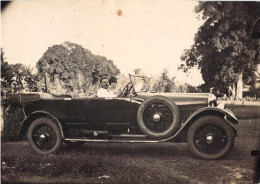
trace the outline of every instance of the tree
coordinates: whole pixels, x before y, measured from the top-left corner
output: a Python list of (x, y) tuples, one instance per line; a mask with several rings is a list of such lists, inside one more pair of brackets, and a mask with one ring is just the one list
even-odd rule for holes
[(174, 88), (174, 81), (175, 77), (174, 77), (170, 79), (168, 75), (168, 70), (166, 69), (164, 69), (159, 78), (155, 81), (153, 85), (153, 89), (154, 91), (165, 92), (173, 92)]
[(97, 83), (101, 76), (115, 76), (120, 73), (119, 69), (115, 66), (112, 60), (107, 60), (107, 57), (92, 54), (90, 51), (75, 43), (66, 42), (59, 45), (54, 45), (48, 49), (37, 63), (37, 67), (39, 72), (41, 76), (42, 86), (44, 86), (43, 81), (47, 79), (47, 88), (50, 93), (59, 95), (64, 94), (68, 94), (74, 96), (76, 96), (82, 93), (86, 96), (94, 92), (98, 86)]
[(187, 92), (190, 93), (196, 93), (200, 91), (195, 87), (188, 84), (187, 85)]
[(195, 7), (195, 12), (199, 14), (200, 13), (202, 19), (205, 20), (204, 24), (200, 27), (194, 38), (194, 43), (190, 49), (185, 51), (181, 58), (182, 62), (179, 68), (186, 72), (190, 69), (196, 67), (201, 70), (202, 76), (205, 82), (206, 90), (213, 86), (217, 87), (222, 93), (230, 86), (234, 86), (242, 74), (243, 81), (247, 83), (253, 84), (255, 80), (255, 76), (254, 73), (256, 69), (256, 65), (260, 59), (259, 54), (260, 48), (260, 44), (259, 40), (253, 40), (250, 36), (250, 30), (253, 24), (260, 12), (260, 3), (256, 2), (199, 2), (199, 5)]
[(3, 49), (1, 47), (1, 93), (13, 93), (25, 91), (31, 92), (35, 92), (39, 91), (37, 84), (38, 78), (37, 74), (33, 74), (33, 70), (30, 66), (26, 66), (20, 63), (16, 64), (8, 64), (5, 57)]

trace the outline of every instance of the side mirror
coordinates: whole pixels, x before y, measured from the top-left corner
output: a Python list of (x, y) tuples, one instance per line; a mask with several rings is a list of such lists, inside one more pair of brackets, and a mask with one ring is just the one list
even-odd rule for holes
[(251, 37), (255, 39), (256, 39), (260, 38), (260, 16), (255, 22), (251, 30)]

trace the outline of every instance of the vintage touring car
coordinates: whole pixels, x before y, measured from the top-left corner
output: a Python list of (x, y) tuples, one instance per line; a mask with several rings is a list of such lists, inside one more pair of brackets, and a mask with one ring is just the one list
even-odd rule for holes
[(188, 142), (188, 146), (191, 152), (199, 158), (206, 159), (217, 159), (226, 155), (233, 148), (235, 137), (237, 133), (235, 126), (238, 122), (234, 114), (223, 106), (221, 107), (208, 107), (208, 93), (162, 93), (148, 92), (147, 87), (147, 77), (130, 75), (130, 81), (122, 91), (121, 96), (112, 98), (89, 97), (87, 98), (64, 98), (58, 97), (45, 93), (29, 93), (7, 94), (7, 103), (22, 106), (25, 117), (20, 130), (20, 136), (28, 135), (28, 140), (30, 145), (33, 150), (41, 154), (49, 154), (58, 152), (63, 142), (70, 146), (79, 146), (86, 142), (124, 142), (143, 143), (166, 142), (172, 141), (179, 142)]

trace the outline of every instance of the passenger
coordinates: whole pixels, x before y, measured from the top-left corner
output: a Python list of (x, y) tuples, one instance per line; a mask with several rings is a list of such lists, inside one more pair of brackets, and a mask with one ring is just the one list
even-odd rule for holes
[(111, 92), (112, 92), (116, 95), (118, 95), (118, 94), (120, 91), (117, 86), (117, 79), (115, 77), (111, 77), (109, 80), (110, 88), (109, 88)]
[(109, 81), (107, 77), (102, 77), (100, 80), (100, 84), (101, 88), (97, 90), (97, 97), (116, 97), (116, 95), (108, 89), (109, 85)]

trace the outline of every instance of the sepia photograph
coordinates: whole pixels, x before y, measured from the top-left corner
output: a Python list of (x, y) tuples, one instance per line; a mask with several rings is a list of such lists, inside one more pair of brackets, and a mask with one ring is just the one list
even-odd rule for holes
[(1, 167), (1, 183), (44, 184), (140, 184), (209, 184), (260, 184), (260, 1), (202, 1), (180, 0), (15, 0), (13, 1), (1, 1)]

